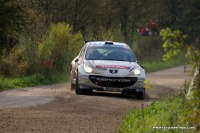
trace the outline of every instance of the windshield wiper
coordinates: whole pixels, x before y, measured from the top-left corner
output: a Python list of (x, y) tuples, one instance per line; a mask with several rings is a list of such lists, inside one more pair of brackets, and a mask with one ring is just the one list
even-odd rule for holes
[(98, 59), (90, 58), (86, 58), (86, 60), (96, 60)]

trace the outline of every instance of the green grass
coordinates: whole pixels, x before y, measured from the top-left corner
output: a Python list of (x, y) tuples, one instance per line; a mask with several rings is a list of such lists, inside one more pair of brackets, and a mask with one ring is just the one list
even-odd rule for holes
[(66, 72), (64, 73), (54, 73), (50, 75), (45, 76), (41, 74), (35, 74), (28, 77), (22, 77), (12, 78), (8, 78), (0, 77), (0, 90), (4, 90), (17, 88), (30, 87), (42, 85), (47, 85), (56, 83), (60, 83), (67, 82), (69, 77), (67, 73)]
[(156, 61), (152, 62), (149, 62), (145, 63), (142, 65), (145, 69), (146, 73), (157, 71), (173, 67), (175, 66), (184, 65), (184, 62), (172, 62), (174, 63), (167, 62)]
[(161, 100), (154, 101), (149, 107), (145, 108), (142, 110), (132, 110), (129, 114), (125, 116), (124, 120), (120, 126), (118, 130), (118, 133), (194, 133), (197, 131), (195, 130), (171, 129), (154, 129), (157, 127), (193, 127), (190, 122), (189, 119), (191, 109), (186, 105), (188, 104), (185, 99), (185, 96), (181, 95), (175, 97), (173, 96), (167, 97)]
[(174, 61), (162, 62), (164, 61), (159, 60), (159, 61), (157, 60), (149, 62), (147, 61), (142, 61), (141, 65), (145, 68), (146, 73), (157, 71), (173, 67), (181, 65), (188, 64), (189, 62), (189, 58), (186, 58), (183, 52), (182, 54), (181, 54), (175, 58), (174, 57)]

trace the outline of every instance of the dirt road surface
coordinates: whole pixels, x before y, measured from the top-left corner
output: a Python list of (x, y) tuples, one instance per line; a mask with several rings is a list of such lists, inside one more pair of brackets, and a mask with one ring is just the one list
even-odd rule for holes
[(147, 74), (147, 78), (151, 83), (153, 85), (152, 88), (146, 91), (146, 98), (143, 100), (138, 100), (133, 97), (129, 96), (125, 96), (118, 93), (109, 93), (95, 92), (91, 95), (77, 95), (73, 92), (70, 91), (68, 83), (55, 85), (37, 87), (18, 89), (6, 91), (0, 93), (0, 133), (116, 133), (117, 129), (125, 115), (132, 109), (139, 108), (150, 105), (151, 101), (156, 98), (160, 98), (165, 96), (169, 94), (175, 94), (180, 92), (183, 87), (184, 82), (189, 78), (189, 72), (184, 73), (183, 66), (173, 68), (164, 70)]

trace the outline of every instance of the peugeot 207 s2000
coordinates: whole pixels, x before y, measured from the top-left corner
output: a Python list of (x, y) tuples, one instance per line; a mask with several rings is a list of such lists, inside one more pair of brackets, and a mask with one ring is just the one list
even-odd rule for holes
[(146, 77), (144, 69), (138, 64), (135, 56), (131, 48), (127, 44), (118, 42), (102, 41), (86, 41), (80, 52), (78, 56), (72, 61), (70, 70), (71, 74), (71, 90), (75, 90), (75, 94), (82, 94), (92, 92), (93, 90), (100, 91), (104, 91), (121, 92), (124, 94), (132, 94), (136, 95), (138, 99), (144, 99), (145, 92), (144, 81)]

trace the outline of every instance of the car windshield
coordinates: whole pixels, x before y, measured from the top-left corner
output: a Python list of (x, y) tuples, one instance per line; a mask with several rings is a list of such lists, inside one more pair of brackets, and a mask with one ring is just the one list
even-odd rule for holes
[(135, 56), (132, 51), (132, 50), (127, 48), (121, 47), (117, 47), (111, 46), (113, 47), (105, 46), (89, 46), (87, 49), (85, 57), (86, 60), (108, 60), (119, 61), (123, 61), (136, 62), (136, 60)]

